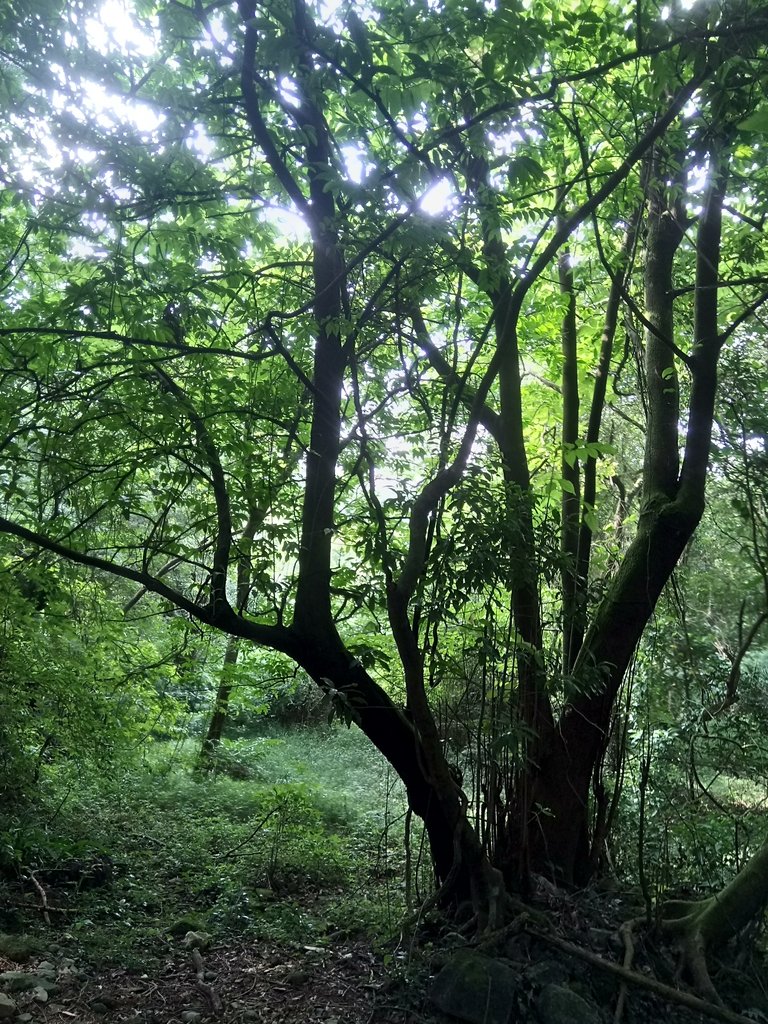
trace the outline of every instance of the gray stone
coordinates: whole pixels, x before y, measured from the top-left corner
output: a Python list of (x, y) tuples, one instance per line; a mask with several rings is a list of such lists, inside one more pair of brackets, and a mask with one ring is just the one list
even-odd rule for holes
[(431, 1000), (442, 1012), (474, 1024), (511, 1024), (517, 987), (517, 976), (511, 968), (493, 959), (465, 950), (454, 956), (438, 975), (434, 982), (430, 996)]
[(47, 1003), (49, 998), (48, 991), (41, 986), (36, 986), (32, 991), (32, 996), (33, 1000), (39, 1003)]
[(8, 996), (0, 992), (0, 1019), (11, 1018), (16, 1012), (16, 1002)]
[(624, 945), (615, 930), (593, 927), (588, 929), (588, 935), (590, 943), (594, 948), (621, 951)]
[(549, 984), (544, 987), (537, 1000), (537, 1011), (542, 1024), (599, 1024), (600, 1018), (597, 1009), (568, 988), (559, 985)]
[(185, 1011), (181, 1013), (181, 1021), (185, 1024), (199, 1024), (202, 1020), (202, 1014), (196, 1011)]
[(182, 943), (185, 948), (192, 949), (207, 950), (211, 943), (212, 937), (209, 933), (202, 931), (193, 931), (189, 930), (185, 935)]
[(55, 983), (48, 977), (34, 973), (21, 971), (8, 971), (0, 974), (0, 986), (10, 992), (17, 992), (43, 988), (49, 993), (56, 989)]
[(526, 980), (536, 988), (542, 988), (548, 985), (559, 985), (567, 981), (570, 975), (568, 967), (561, 961), (545, 959), (529, 966), (525, 972)]
[(57, 972), (55, 965), (51, 962), (46, 960), (39, 963), (36, 968), (36, 973), (48, 977), (55, 978)]

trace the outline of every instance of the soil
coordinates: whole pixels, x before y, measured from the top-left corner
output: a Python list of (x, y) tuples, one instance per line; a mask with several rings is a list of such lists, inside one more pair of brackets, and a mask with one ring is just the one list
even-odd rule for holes
[[(20, 1014), (30, 1014), (29, 1024), (191, 1024), (216, 1019), (232, 1024), (239, 1021), (265, 1024), (431, 1024), (447, 1020), (430, 1009), (425, 996), (392, 981), (393, 971), (365, 944), (359, 942), (330, 949), (317, 947), (294, 948), (234, 943), (212, 947), (201, 955), (205, 979), (201, 987), (190, 952), (181, 949), (150, 975), (115, 968), (94, 975), (69, 968), (58, 972), (57, 989), (44, 1004), (36, 1001), (30, 992), (13, 993)], [(0, 957), (0, 970), (35, 970), (34, 962), (23, 967)]]
[[(213, 940), (210, 948), (187, 949), (182, 937), (170, 938), (153, 966), (141, 971), (118, 967), (92, 968), (85, 959), (69, 958), (55, 940), (56, 930), (35, 934), (43, 951), (22, 965), (0, 956), (0, 971), (34, 971), (46, 960), (50, 978), (55, 971), (55, 989), (47, 996), (39, 990), (9, 993), (17, 1004), (17, 1014), (6, 1019), (15, 1024), (242, 1024), (450, 1024), (427, 999), (432, 977), (468, 941), (445, 922), (420, 932), (418, 954), (409, 962), (410, 945), (384, 953), (370, 941), (359, 938), (339, 939), (327, 947), (240, 939)], [(518, 927), (498, 934), (498, 942), (480, 943), (480, 952), (502, 958), (519, 977), (515, 1019), (540, 1019), (533, 1005), (545, 985), (564, 985), (582, 994), (605, 1019), (612, 1018), (621, 996), (619, 979), (606, 973), (604, 963), (626, 964), (628, 948), (620, 936), (621, 924), (638, 916), (637, 896), (592, 890), (574, 894), (543, 885), (537, 895), (535, 917), (521, 913)], [(726, 1005), (754, 1020), (768, 1020), (768, 977), (759, 930), (731, 945), (710, 963), (714, 984)], [(687, 979), (679, 977), (676, 950), (660, 943), (649, 930), (639, 927), (634, 937), (631, 970), (688, 992)], [(672, 1000), (628, 985), (622, 1024), (655, 1024), (659, 1019), (688, 1024), (706, 1018)], [(576, 954), (580, 949), (593, 957), (592, 964)]]

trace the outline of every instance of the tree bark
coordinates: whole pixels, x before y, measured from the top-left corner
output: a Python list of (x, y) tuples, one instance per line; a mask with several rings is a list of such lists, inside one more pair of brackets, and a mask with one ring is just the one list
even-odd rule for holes
[(727, 165), (720, 142), (715, 139), (710, 152), (711, 175), (698, 228), (696, 277), (697, 299), (692, 350), (686, 361), (692, 378), (684, 461), (679, 473), (678, 439), (679, 421), (672, 309), (672, 261), (668, 249), (679, 237), (679, 226), (652, 181), (648, 245), (661, 250), (646, 254), (646, 299), (649, 305), (646, 344), (649, 395), (643, 497), (639, 528), (588, 630), (574, 666), (572, 688), (549, 746), (543, 749), (534, 795), (537, 828), (531, 839), (534, 863), (567, 882), (585, 883), (590, 872), (589, 843), (590, 785), (606, 751), (614, 705), (628, 666), (658, 600), (703, 515), (720, 343), (717, 321), (717, 289), (710, 286), (718, 274), (722, 209)]

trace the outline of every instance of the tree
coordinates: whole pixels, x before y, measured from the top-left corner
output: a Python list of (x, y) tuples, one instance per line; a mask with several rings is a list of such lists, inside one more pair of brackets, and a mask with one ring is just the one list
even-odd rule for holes
[[(583, 882), (593, 868), (601, 827), (599, 783), (619, 688), (644, 628), (703, 513), (720, 352), (738, 341), (767, 297), (760, 209), (765, 200), (763, 70), (768, 12), (760, 2), (660, 9), (647, 3), (595, 12), (588, 4), (381, 2), (366, 8), (241, 0), (237, 6), (136, 3), (118, 36), (102, 14), (44, 7), (22, 22), (6, 13), (3, 88), (23, 109), (4, 136), (7, 172), (2, 233), (6, 247), (2, 404), (5, 511), (0, 530), (52, 554), (128, 580), (201, 623), (293, 658), (385, 755), (405, 783), (411, 808), (423, 819), (445, 898), (472, 898), (483, 923), (499, 919), (505, 885), (523, 885), (531, 867)], [(482, 699), (494, 705), (492, 767), (484, 793), (494, 827), (469, 805), (444, 750), (430, 695), (457, 644), (496, 668)], [(614, 449), (603, 432), (627, 386), (640, 398), (645, 428), (640, 519), (626, 550), (611, 548), (607, 527)], [(383, 664), (395, 650), (406, 699), (401, 707)]]

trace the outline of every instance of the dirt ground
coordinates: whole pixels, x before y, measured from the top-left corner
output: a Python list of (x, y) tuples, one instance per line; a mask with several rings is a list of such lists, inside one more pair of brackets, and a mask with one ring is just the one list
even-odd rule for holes
[[(446, 1019), (432, 1010), (416, 985), (407, 987), (391, 980), (394, 972), (364, 944), (341, 945), (331, 949), (316, 947), (287, 948), (229, 943), (207, 949), (196, 963), (190, 950), (176, 950), (155, 972), (144, 974), (116, 968), (95, 974), (68, 964), (57, 969), (56, 987), (43, 1003), (40, 992), (12, 992), (18, 1011), (15, 1020), (26, 1024), (194, 1024), (216, 1020), (265, 1024), (435, 1024)], [(0, 970), (35, 971), (36, 961), (22, 966), (0, 958)]]

